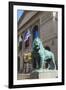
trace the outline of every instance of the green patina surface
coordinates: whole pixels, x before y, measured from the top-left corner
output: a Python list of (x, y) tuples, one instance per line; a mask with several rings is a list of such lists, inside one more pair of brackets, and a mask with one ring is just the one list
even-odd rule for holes
[(40, 63), (39, 67), (42, 68), (43, 68), (44, 63), (48, 60), (52, 59), (54, 66), (52, 65), (53, 64), (49, 65), (48, 69), (49, 68), (51, 67), (55, 69), (55, 60), (54, 53), (53, 53), (50, 51), (46, 50), (43, 46), (42, 42), (39, 37), (38, 37), (34, 39), (33, 44), (33, 54), (32, 52), (34, 58), (35, 57), (39, 57), (40, 59)]

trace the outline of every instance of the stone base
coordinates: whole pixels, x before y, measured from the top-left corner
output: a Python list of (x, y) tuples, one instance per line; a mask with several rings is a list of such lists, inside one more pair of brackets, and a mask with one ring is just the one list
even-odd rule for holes
[(56, 70), (37, 70), (33, 72), (32, 72), (30, 76), (31, 76), (32, 79), (40, 79), (53, 78), (57, 78), (58, 76), (58, 71)]
[(39, 79), (43, 79), (50, 78), (57, 78), (58, 76), (58, 71), (56, 70), (46, 70), (40, 73), (39, 71)]

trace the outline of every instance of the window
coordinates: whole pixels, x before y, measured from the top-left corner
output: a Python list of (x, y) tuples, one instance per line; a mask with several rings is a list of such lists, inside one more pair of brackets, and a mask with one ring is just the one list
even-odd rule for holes
[(39, 33), (38, 28), (39, 30), (38, 25), (35, 25), (33, 29), (33, 40), (37, 37), (39, 37)]

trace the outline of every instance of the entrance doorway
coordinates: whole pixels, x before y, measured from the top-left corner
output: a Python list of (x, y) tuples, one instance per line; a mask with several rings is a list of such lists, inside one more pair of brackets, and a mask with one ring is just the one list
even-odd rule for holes
[(20, 57), (18, 55), (18, 61), (17, 65), (18, 73), (20, 72)]

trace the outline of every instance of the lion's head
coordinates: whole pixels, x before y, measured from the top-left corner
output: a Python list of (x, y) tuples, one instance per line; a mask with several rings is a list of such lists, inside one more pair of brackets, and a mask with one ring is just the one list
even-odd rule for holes
[(40, 47), (40, 39), (36, 38), (33, 43), (33, 50), (37, 52), (39, 51)]

